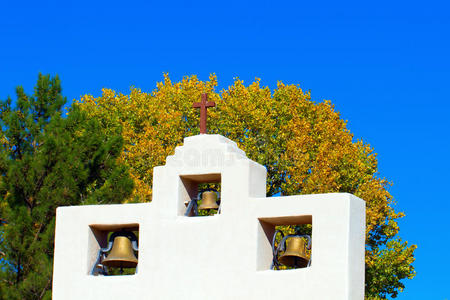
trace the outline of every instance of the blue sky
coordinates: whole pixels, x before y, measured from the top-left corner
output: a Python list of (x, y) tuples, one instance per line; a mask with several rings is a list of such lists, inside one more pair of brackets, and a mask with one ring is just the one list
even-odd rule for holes
[(357, 1), (353, 2), (331, 1), (173, 1), (169, 2), (141, 1), (45, 1), (1, 1), (0, 6), (0, 100), (13, 95), (16, 85), (22, 85), (31, 92), (39, 72), (57, 74), (61, 77), (64, 94), (71, 100), (87, 93), (98, 96), (103, 86), (126, 93), (132, 85), (151, 92), (165, 71), (176, 81), (186, 75), (197, 74), (200, 79), (207, 79), (210, 73), (217, 73), (220, 89), (229, 86), (237, 76), (248, 85), (258, 76), (263, 84), (273, 88), (278, 80), (296, 84), (311, 92), (314, 100), (330, 99), (348, 122), (348, 126), (355, 136), (371, 144), (378, 154), (380, 175), (395, 183), (390, 190), (397, 201), (397, 210), (406, 212), (406, 217), (400, 222), (402, 238), (418, 245), (415, 264), (417, 277), (406, 282), (406, 290), (397, 299), (450, 299), (448, 268), (449, 231), (449, 157), (450, 153), (448, 112), (450, 108), (448, 92), (450, 79), (450, 6), (444, 1)]

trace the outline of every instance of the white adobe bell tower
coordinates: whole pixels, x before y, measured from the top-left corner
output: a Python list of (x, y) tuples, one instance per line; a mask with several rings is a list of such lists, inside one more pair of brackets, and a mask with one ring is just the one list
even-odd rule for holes
[[(306, 195), (266, 198), (266, 168), (247, 158), (244, 152), (237, 147), (236, 143), (220, 135), (201, 134), (184, 139), (184, 145), (176, 148), (174, 155), (167, 157), (166, 165), (154, 168), (153, 199), (152, 203), (61, 207), (57, 211), (53, 283), (53, 299), (255, 299), (364, 299), (365, 202), (355, 196), (344, 193)], [(277, 225), (295, 225), (312, 224), (310, 263), (307, 267), (287, 270), (273, 270), (272, 239)], [(100, 249), (107, 247), (108, 234), (120, 230), (134, 231), (138, 240), (137, 262), (136, 274), (108, 276), (93, 273)], [(200, 183), (215, 183), (221, 186), (220, 208), (213, 216), (193, 216), (187, 213), (187, 204), (196, 197)]]

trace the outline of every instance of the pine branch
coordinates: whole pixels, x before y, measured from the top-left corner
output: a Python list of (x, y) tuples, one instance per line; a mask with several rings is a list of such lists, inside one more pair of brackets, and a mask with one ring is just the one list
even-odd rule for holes
[(49, 278), (46, 284), (39, 297), (39, 299), (42, 299), (44, 297), (45, 293), (47, 290), (51, 282), (52, 278), (53, 277), (49, 277)]

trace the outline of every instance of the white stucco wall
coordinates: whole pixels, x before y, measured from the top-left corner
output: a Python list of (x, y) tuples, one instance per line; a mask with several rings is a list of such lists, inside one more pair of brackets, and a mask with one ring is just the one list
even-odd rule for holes
[[(248, 159), (235, 143), (219, 135), (201, 135), (185, 138), (183, 147), (177, 147), (174, 155), (167, 158), (166, 165), (154, 168), (153, 203), (137, 204), (84, 206), (57, 208), (53, 289), (53, 299), (269, 299), (281, 298), (294, 299), (364, 299), (364, 273), (365, 205), (364, 201), (350, 194), (323, 194), (265, 198), (266, 171), (264, 167)], [(139, 226), (139, 261), (137, 274), (124, 276), (93, 276), (89, 274), (99, 249), (99, 232), (91, 229), (130, 227)], [(274, 224), (311, 223), (313, 227), (312, 240), (312, 267), (293, 270), (269, 270), (272, 259), (270, 244)], [(218, 179), (219, 173), (221, 181), (221, 213), (215, 216), (203, 217), (184, 217), (185, 201), (196, 194), (195, 181), (206, 179)]]

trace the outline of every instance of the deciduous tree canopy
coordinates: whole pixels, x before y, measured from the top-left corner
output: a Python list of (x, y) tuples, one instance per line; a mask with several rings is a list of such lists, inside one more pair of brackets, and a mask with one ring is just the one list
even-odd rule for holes
[(173, 153), (175, 147), (182, 144), (184, 137), (199, 134), (198, 113), (191, 104), (198, 101), (203, 92), (209, 93), (209, 99), (217, 103), (217, 108), (209, 110), (209, 133), (217, 133), (236, 141), (239, 147), (247, 153), (248, 157), (267, 167), (268, 174), (267, 191), (268, 196), (280, 193), (284, 195), (337, 192), (348, 192), (364, 199), (367, 204), (366, 261), (366, 297), (371, 299), (393, 297), (405, 287), (401, 279), (413, 278), (415, 274), (413, 266), (415, 245), (410, 245), (400, 239), (397, 220), (404, 215), (395, 211), (393, 199), (388, 190), (389, 182), (378, 176), (376, 155), (371, 147), (360, 139), (356, 141), (330, 101), (313, 102), (309, 92), (305, 92), (296, 85), (286, 85), (280, 82), (275, 90), (260, 86), (259, 79), (246, 87), (241, 80), (236, 80), (233, 85), (219, 93), (214, 90), (217, 85), (216, 77), (212, 75), (208, 81), (199, 81), (196, 76), (186, 77), (174, 84), (166, 74), (163, 82), (157, 83), (157, 89), (149, 94), (133, 87), (129, 95), (119, 94), (105, 88), (101, 97), (95, 98), (86, 94), (77, 105), (93, 119), (101, 120), (103, 128), (113, 135), (122, 129), (125, 150), (121, 155), (121, 159), (130, 169), (136, 188), (128, 200), (151, 201), (152, 193), (152, 167), (164, 164), (165, 157)]

